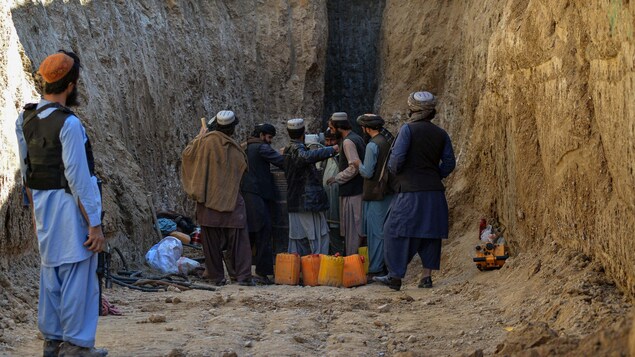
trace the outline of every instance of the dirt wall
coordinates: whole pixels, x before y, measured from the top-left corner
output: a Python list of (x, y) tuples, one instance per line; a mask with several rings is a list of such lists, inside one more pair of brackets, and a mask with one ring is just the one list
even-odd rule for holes
[[(152, 225), (152, 210), (169, 209), (191, 213), (192, 206), (180, 188), (180, 152), (199, 130), (201, 117), (211, 118), (218, 110), (233, 109), (241, 122), (237, 135), (243, 140), (257, 122), (271, 121), (282, 132), (287, 118), (306, 117), (310, 128), (318, 128), (323, 106), (323, 82), (325, 66), (327, 27), (325, 1), (181, 1), (175, 0), (111, 1), (55, 1), (46, 2), (5, 1), (0, 6), (4, 18), (0, 22), (0, 84), (4, 89), (0, 98), (0, 114), (2, 129), (0, 133), (0, 225), (0, 281), (7, 290), (22, 267), (37, 267), (37, 244), (32, 231), (30, 210), (21, 208), (14, 122), (23, 105), (39, 98), (32, 74), (45, 57), (59, 49), (73, 50), (81, 57), (83, 68), (79, 88), (82, 105), (75, 110), (83, 121), (92, 140), (96, 158), (96, 171), (104, 181), (104, 228), (113, 245), (120, 247), (130, 260), (141, 261), (146, 250), (157, 240)], [(280, 135), (278, 143), (283, 143), (285, 135)]]
[[(81, 56), (83, 67), (79, 88), (82, 105), (76, 111), (84, 123), (93, 144), (97, 174), (104, 180), (104, 230), (112, 245), (121, 249), (129, 262), (141, 263), (148, 248), (158, 240), (153, 227), (153, 211), (171, 209), (192, 214), (193, 205), (186, 198), (180, 187), (180, 152), (198, 131), (201, 117), (211, 118), (218, 110), (233, 109), (241, 122), (237, 137), (244, 140), (256, 122), (272, 122), (281, 132), (288, 118), (305, 117), (313, 131), (317, 128), (323, 111), (323, 85), (327, 36), (326, 5), (325, 1), (181, 1), (177, 0), (105, 1), (54, 1), (45, 2), (4, 1), (0, 3), (0, 86), (3, 90), (0, 99), (0, 250), (0, 307), (6, 312), (0, 315), (0, 330), (10, 331), (20, 323), (34, 324), (38, 293), (39, 258), (29, 209), (23, 208), (19, 182), (15, 120), (23, 105), (39, 98), (32, 74), (47, 55), (59, 49), (73, 50)], [(12, 336), (0, 334), (0, 343), (17, 343)], [(284, 145), (284, 134), (275, 143)]]
[(409, 92), (424, 89), (434, 92), (440, 98), (439, 123), (450, 131), (458, 161), (457, 170), (450, 179), (448, 192), (454, 209), (453, 217), (461, 217), (461, 205), (474, 205), (483, 215), (496, 217), (507, 227), (509, 240), (516, 251), (534, 249), (554, 239), (566, 247), (582, 251), (597, 260), (622, 289), (635, 296), (635, 244), (631, 237), (634, 227), (635, 178), (634, 174), (635, 105), (629, 95), (635, 89), (634, 54), (635, 3), (625, 1), (593, 1), (589, 2), (521, 0), (507, 1), (488, 1), (471, 4), (459, 1), (440, 2), (394, 1), (387, 1), (382, 30), (380, 87), (375, 104), (395, 128), (405, 120), (406, 99)]

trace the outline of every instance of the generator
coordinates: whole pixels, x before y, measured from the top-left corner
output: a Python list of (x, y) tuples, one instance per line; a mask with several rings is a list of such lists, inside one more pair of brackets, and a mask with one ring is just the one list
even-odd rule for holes
[(506, 245), (505, 244), (483, 243), (475, 247), (476, 255), (473, 260), (476, 264), (477, 268), (482, 271), (487, 270), (498, 269), (502, 267), (509, 256)]
[(483, 218), (480, 220), (479, 227), (479, 238), (480, 244), (475, 247), (475, 256), (473, 260), (476, 264), (477, 268), (482, 271), (487, 270), (498, 269), (502, 267), (509, 256), (509, 253), (504, 239), (502, 235), (505, 230), (505, 228), (499, 224), (497, 220), (493, 218), (491, 226), (487, 224), (487, 220)]

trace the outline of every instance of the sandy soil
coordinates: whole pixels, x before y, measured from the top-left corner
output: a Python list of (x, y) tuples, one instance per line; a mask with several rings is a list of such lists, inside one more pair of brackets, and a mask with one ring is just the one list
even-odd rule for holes
[[(376, 284), (350, 289), (322, 287), (276, 286), (242, 287), (230, 284), (213, 292), (198, 290), (179, 292), (144, 293), (115, 286), (105, 292), (111, 302), (121, 309), (124, 315), (101, 317), (96, 344), (108, 348), (111, 356), (280, 356), (344, 355), (365, 356), (555, 355), (626, 355), (631, 305), (605, 276), (599, 265), (583, 255), (563, 250), (556, 245), (546, 245), (544, 252), (526, 253), (514, 257), (499, 271), (479, 272), (471, 261), (476, 234), (470, 228), (471, 219), (462, 224), (455, 224), (452, 231), (464, 232), (444, 244), (443, 270), (434, 276), (435, 286), (431, 289), (416, 288), (421, 268), (417, 257), (411, 264), (403, 291), (397, 292)], [(42, 353), (34, 316), (12, 325), (4, 334), (4, 341), (10, 334), (12, 343), (0, 345), (0, 356), (34, 356)], [(542, 256), (556, 257), (546, 262)], [(176, 297), (180, 302), (168, 302)]]
[[(101, 317), (96, 344), (108, 347), (112, 356), (159, 356), (184, 354), (190, 356), (215, 356), (233, 352), (240, 356), (250, 355), (339, 355), (380, 356), (400, 351), (410, 351), (440, 355), (455, 355), (459, 352), (480, 349), (491, 353), (506, 335), (503, 322), (497, 322), (499, 310), (485, 301), (475, 302), (464, 295), (453, 293), (458, 284), (440, 281), (434, 289), (422, 290), (410, 284), (401, 292), (394, 292), (375, 284), (353, 289), (341, 289), (326, 287), (296, 287), (278, 286), (245, 288), (234, 285), (224, 287), (215, 292), (198, 291), (155, 293), (144, 293), (117, 287), (107, 293), (113, 303), (124, 311), (124, 316)], [(21, 333), (26, 335), (25, 343), (9, 353), (9, 355), (37, 355), (41, 348), (41, 341), (36, 338), (35, 326), (23, 326)], [(147, 323), (152, 315), (165, 317), (165, 323)], [(168, 297), (177, 297), (182, 301), (177, 304), (165, 302)]]

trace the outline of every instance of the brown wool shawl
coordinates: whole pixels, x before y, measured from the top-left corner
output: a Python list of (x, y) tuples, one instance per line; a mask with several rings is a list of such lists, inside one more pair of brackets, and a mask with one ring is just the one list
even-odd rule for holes
[(234, 210), (239, 192), (241, 179), (248, 167), (246, 155), (238, 143), (228, 136), (218, 131), (213, 131), (194, 139), (185, 149), (182, 154), (182, 163), (181, 172), (183, 188), (190, 198), (204, 205), (208, 208), (222, 212), (230, 212)]

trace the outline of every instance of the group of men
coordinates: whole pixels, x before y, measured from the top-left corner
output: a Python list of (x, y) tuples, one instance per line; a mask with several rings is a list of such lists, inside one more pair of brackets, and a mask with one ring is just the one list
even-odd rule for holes
[[(270, 146), (277, 130), (270, 124), (257, 124), (249, 140), (240, 146), (232, 137), (239, 118), (231, 111), (220, 111), (183, 151), (182, 175), (184, 189), (197, 204), (197, 219), (201, 227), (208, 277), (218, 285), (226, 284), (223, 261), (232, 279), (242, 285), (271, 284), (269, 277), (273, 274), (272, 218), (275, 202), (275, 187), (270, 169), (272, 165), (284, 170), (287, 187), (286, 195), (289, 231), (288, 252), (302, 255), (332, 253), (337, 250), (346, 255), (357, 254), (361, 245), (368, 245), (369, 265), (369, 278), (397, 290), (401, 289), (401, 280), (412, 257), (418, 253), (422, 260), (424, 271), (419, 287), (432, 287), (431, 270), (440, 269), (441, 239), (448, 237), (448, 208), (441, 180), (454, 169), (455, 160), (450, 139), (445, 131), (430, 122), (436, 115), (436, 97), (428, 92), (414, 92), (408, 98), (408, 123), (403, 125), (396, 139), (385, 127), (385, 121), (377, 114), (363, 114), (356, 119), (364, 137), (356, 133), (346, 113), (337, 111), (329, 117), (324, 146), (310, 147), (305, 141), (305, 121), (299, 117), (286, 122), (289, 143), (280, 153)], [(252, 253), (250, 247), (254, 247), (255, 276), (251, 275)]]
[[(445, 131), (430, 122), (436, 115), (436, 97), (428, 92), (414, 92), (408, 98), (408, 119), (395, 139), (384, 127), (384, 120), (378, 115), (366, 114), (356, 118), (364, 137), (355, 133), (345, 112), (334, 113), (329, 119), (323, 148), (311, 149), (305, 144), (305, 124), (303, 119), (289, 119), (286, 126), (290, 141), (280, 154), (270, 146), (277, 129), (269, 124), (257, 124), (251, 136), (242, 146), (232, 137), (239, 120), (233, 111), (220, 111), (186, 147), (182, 155), (182, 183), (185, 191), (196, 203), (196, 218), (200, 225), (208, 279), (219, 285), (225, 284), (225, 266), (232, 280), (242, 285), (268, 284), (273, 273), (272, 226), (271, 215), (275, 191), (270, 169), (271, 164), (285, 171), (289, 225), (288, 251), (306, 254), (342, 251), (347, 255), (358, 253), (358, 248), (367, 241), (370, 259), (369, 273), (374, 280), (399, 291), (408, 264), (416, 253), (420, 255), (424, 270), (418, 287), (432, 287), (431, 270), (439, 270), (442, 240), (448, 237), (448, 208), (441, 180), (452, 172), (455, 162), (450, 138)], [(43, 83), (43, 95), (39, 103), (27, 105), (16, 121), (22, 179), (32, 212), (41, 258), (38, 324), (44, 339), (44, 356), (106, 356), (108, 351), (94, 347), (99, 308), (99, 284), (96, 273), (97, 255), (104, 247), (105, 241), (101, 226), (101, 198), (90, 141), (80, 120), (69, 108), (77, 104), (80, 59), (75, 53), (60, 51), (44, 59), (38, 71)], [(255, 249), (255, 277), (252, 276), (252, 244)]]

